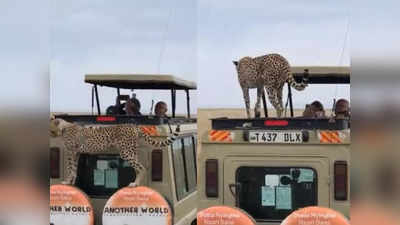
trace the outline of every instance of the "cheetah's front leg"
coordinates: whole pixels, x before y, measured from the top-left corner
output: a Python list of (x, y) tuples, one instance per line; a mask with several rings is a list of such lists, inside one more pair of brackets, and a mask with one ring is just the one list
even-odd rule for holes
[(281, 114), (282, 114), (284, 110), (283, 105), (282, 95), (283, 91), (283, 85), (279, 87), (277, 91), (277, 95), (279, 106), (279, 107), (281, 110)]
[(77, 169), (78, 165), (79, 155), (76, 151), (67, 149), (67, 160), (66, 165), (67, 163), (66, 172), (66, 179), (63, 180), (65, 181), (62, 181), (62, 184), (70, 185), (74, 185), (77, 175)]
[(247, 117), (248, 118), (250, 118), (250, 104), (249, 89), (248, 87), (242, 87), (243, 95), (245, 102)]
[(124, 149), (121, 149), (120, 154), (120, 155), (122, 159), (127, 161), (131, 167), (135, 170), (136, 176), (135, 180), (129, 184), (129, 186), (134, 187), (135, 187), (141, 184), (144, 177), (145, 177), (146, 173), (145, 167), (139, 162), (137, 154), (138, 148), (137, 144), (134, 144), (134, 145), (133, 149), (128, 148)]
[(143, 180), (146, 175), (146, 170), (145, 170), (143, 165), (136, 161), (130, 164), (135, 164), (134, 169), (135, 167), (136, 176), (135, 181), (130, 183), (129, 186), (132, 187), (140, 186), (142, 184)]
[(267, 91), (269, 99), (269, 100), (274, 107), (276, 111), (278, 119), (279, 118), (282, 116), (283, 108), (284, 107), (280, 106), (279, 101), (277, 94), (277, 91), (274, 89), (268, 89), (267, 87)]
[(261, 108), (260, 105), (262, 94), (264, 90), (264, 88), (262, 85), (261, 87), (257, 87), (257, 99), (254, 110), (255, 112), (255, 118), (260, 118), (261, 114), (260, 109)]

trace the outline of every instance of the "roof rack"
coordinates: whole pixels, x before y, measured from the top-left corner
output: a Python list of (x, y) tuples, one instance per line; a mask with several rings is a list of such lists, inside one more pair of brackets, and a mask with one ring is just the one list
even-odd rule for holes
[(85, 82), (90, 83), (95, 85), (106, 86), (115, 88), (130, 89), (162, 89), (169, 90), (167, 89), (184, 90), (193, 90), (197, 88), (196, 83), (179, 78), (172, 75), (166, 74), (85, 74)]
[(189, 90), (196, 90), (197, 86), (195, 82), (188, 81), (168, 74), (85, 74), (85, 82), (93, 85), (92, 94), (92, 111), (94, 106), (94, 98), (96, 100), (98, 115), (101, 115), (101, 112), (99, 100), (98, 86), (104, 86), (113, 88), (117, 88), (118, 99), (120, 95), (120, 89), (159, 90), (171, 90), (171, 95), (172, 117), (175, 117), (176, 105), (176, 90), (182, 90), (186, 92), (187, 112), (188, 119), (190, 116), (190, 99)]
[(98, 116), (86, 115), (71, 115), (63, 114), (61, 115), (57, 115), (54, 117), (62, 119), (68, 122), (82, 124), (82, 125), (89, 124), (127, 124), (150, 125), (154, 125), (175, 124), (196, 123), (197, 119), (193, 118), (179, 117), (174, 118), (170, 118), (151, 116), (141, 116), (111, 115), (102, 115)]
[(338, 119), (334, 120), (326, 119), (319, 119), (297, 118), (268, 118), (246, 119), (230, 119), (226, 117), (211, 119), (212, 123), (212, 129), (217, 130), (251, 130), (255, 129), (268, 130), (313, 130), (317, 129), (326, 130), (342, 130), (350, 128), (350, 121), (346, 119)]
[(308, 75), (308, 83), (313, 84), (350, 84), (350, 67), (343, 66), (339, 67), (335, 66), (292, 66), (291, 70), (294, 77), (297, 82), (301, 82), (303, 78), (305, 71)]

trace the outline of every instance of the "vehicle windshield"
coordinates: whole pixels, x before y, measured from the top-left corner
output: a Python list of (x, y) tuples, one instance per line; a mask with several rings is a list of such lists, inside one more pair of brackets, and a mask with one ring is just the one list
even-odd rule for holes
[(297, 209), (317, 204), (317, 192), (318, 194), (317, 180), (318, 176), (315, 170), (310, 168), (290, 167), (246, 167), (237, 168), (236, 175), (237, 182), (241, 184), (239, 195), (239, 207), (246, 211), (258, 221), (280, 221), (287, 217), (289, 214)]
[[(123, 89), (119, 91), (119, 97), (116, 89), (106, 87), (102, 88), (98, 88), (99, 98), (99, 107), (102, 115), (124, 115), (139, 116), (156, 115), (156, 108), (160, 109), (161, 107), (165, 112), (165, 116), (170, 117), (180, 116), (189, 117), (196, 113), (195, 108), (190, 103), (190, 99), (195, 97), (195, 93), (193, 91), (188, 93), (185, 91), (176, 91), (173, 95), (171, 90), (134, 90), (134, 91)], [(96, 99), (92, 105), (92, 113), (96, 113), (97, 110)], [(129, 110), (133, 108), (136, 110)]]
[[(175, 117), (176, 112), (186, 108), (187, 117), (190, 118), (191, 111), (190, 108), (190, 90), (195, 90), (197, 87), (196, 83), (178, 78), (172, 75), (158, 74), (85, 74), (85, 82), (93, 85), (91, 102), (92, 110), (92, 115), (96, 106), (98, 115), (104, 114), (115, 115), (125, 115), (140, 116), (144, 114), (151, 115), (156, 114), (159, 116), (167, 116), (168, 108), (172, 117)], [(186, 95), (177, 100), (177, 92), (184, 92)], [(184, 102), (184, 97), (186, 97), (186, 104), (182, 104), (181, 98)], [(98, 90), (104, 85), (105, 89), (100, 91)], [(177, 108), (177, 102), (181, 103)], [(147, 93), (142, 95), (143, 90)], [(159, 92), (163, 90), (165, 94)], [(168, 102), (168, 96), (170, 96), (170, 100)], [(157, 114), (156, 109), (160, 109)], [(170, 103), (169, 108), (167, 103)], [(156, 108), (156, 105), (161, 106)]]
[(99, 155), (85, 154), (81, 154), (79, 159), (76, 186), (81, 189), (90, 196), (109, 196), (115, 192), (119, 189), (128, 185), (130, 181), (135, 179), (135, 172), (133, 168), (125, 161), (121, 159), (119, 155), (115, 154), (105, 154)]

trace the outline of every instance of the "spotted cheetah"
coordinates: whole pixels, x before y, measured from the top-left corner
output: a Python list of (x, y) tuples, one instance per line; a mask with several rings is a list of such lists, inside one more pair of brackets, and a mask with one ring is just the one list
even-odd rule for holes
[(130, 186), (136, 186), (141, 183), (146, 171), (144, 167), (138, 160), (138, 141), (140, 137), (143, 137), (145, 142), (150, 145), (156, 147), (164, 147), (170, 145), (176, 138), (179, 134), (180, 129), (178, 124), (175, 132), (169, 137), (163, 141), (156, 140), (144, 132), (137, 126), (129, 124), (125, 124), (116, 126), (98, 127), (85, 127), (72, 123), (67, 122), (61, 119), (55, 119), (54, 117), (50, 119), (50, 135), (54, 137), (62, 136), (67, 154), (67, 167), (66, 178), (63, 182), (63, 184), (74, 184), (76, 179), (77, 170), (79, 155), (81, 153), (88, 153), (103, 152), (110, 148), (119, 149), (121, 158), (127, 161), (135, 170), (137, 176), (134, 183), (130, 183)]
[(303, 79), (302, 83), (296, 83), (290, 71), (290, 66), (287, 60), (279, 54), (269, 54), (253, 58), (249, 57), (244, 57), (237, 61), (233, 61), (234, 64), (237, 70), (239, 82), (243, 92), (246, 108), (247, 117), (250, 118), (250, 109), (249, 88), (257, 88), (257, 101), (255, 105), (255, 117), (260, 117), (260, 99), (265, 88), (266, 88), (269, 100), (276, 110), (278, 117), (281, 117), (283, 111), (282, 96), (282, 90), (286, 81), (297, 90), (304, 90), (307, 85), (307, 80)]

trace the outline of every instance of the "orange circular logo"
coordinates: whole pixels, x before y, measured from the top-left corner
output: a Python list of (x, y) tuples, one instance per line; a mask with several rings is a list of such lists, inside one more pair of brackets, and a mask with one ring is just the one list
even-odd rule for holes
[(340, 213), (328, 208), (320, 207), (306, 207), (293, 212), (280, 224), (283, 225), (350, 225), (349, 221)]
[(220, 225), (224, 224), (229, 225), (257, 225), (253, 218), (243, 211), (239, 209), (226, 206), (214, 206), (200, 211), (197, 215), (197, 225)]
[(161, 194), (147, 187), (141, 187), (125, 187), (116, 192), (107, 202), (103, 211), (103, 225), (112, 225), (116, 224), (133, 225), (140, 225), (144, 224), (149, 225), (172, 225), (172, 212), (168, 203)]
[(67, 185), (63, 185), (60, 184), (56, 185), (51, 185), (50, 190), (50, 224), (59, 225), (94, 225), (94, 219), (93, 208), (90, 202), (88, 196), (79, 189), (73, 186)]

